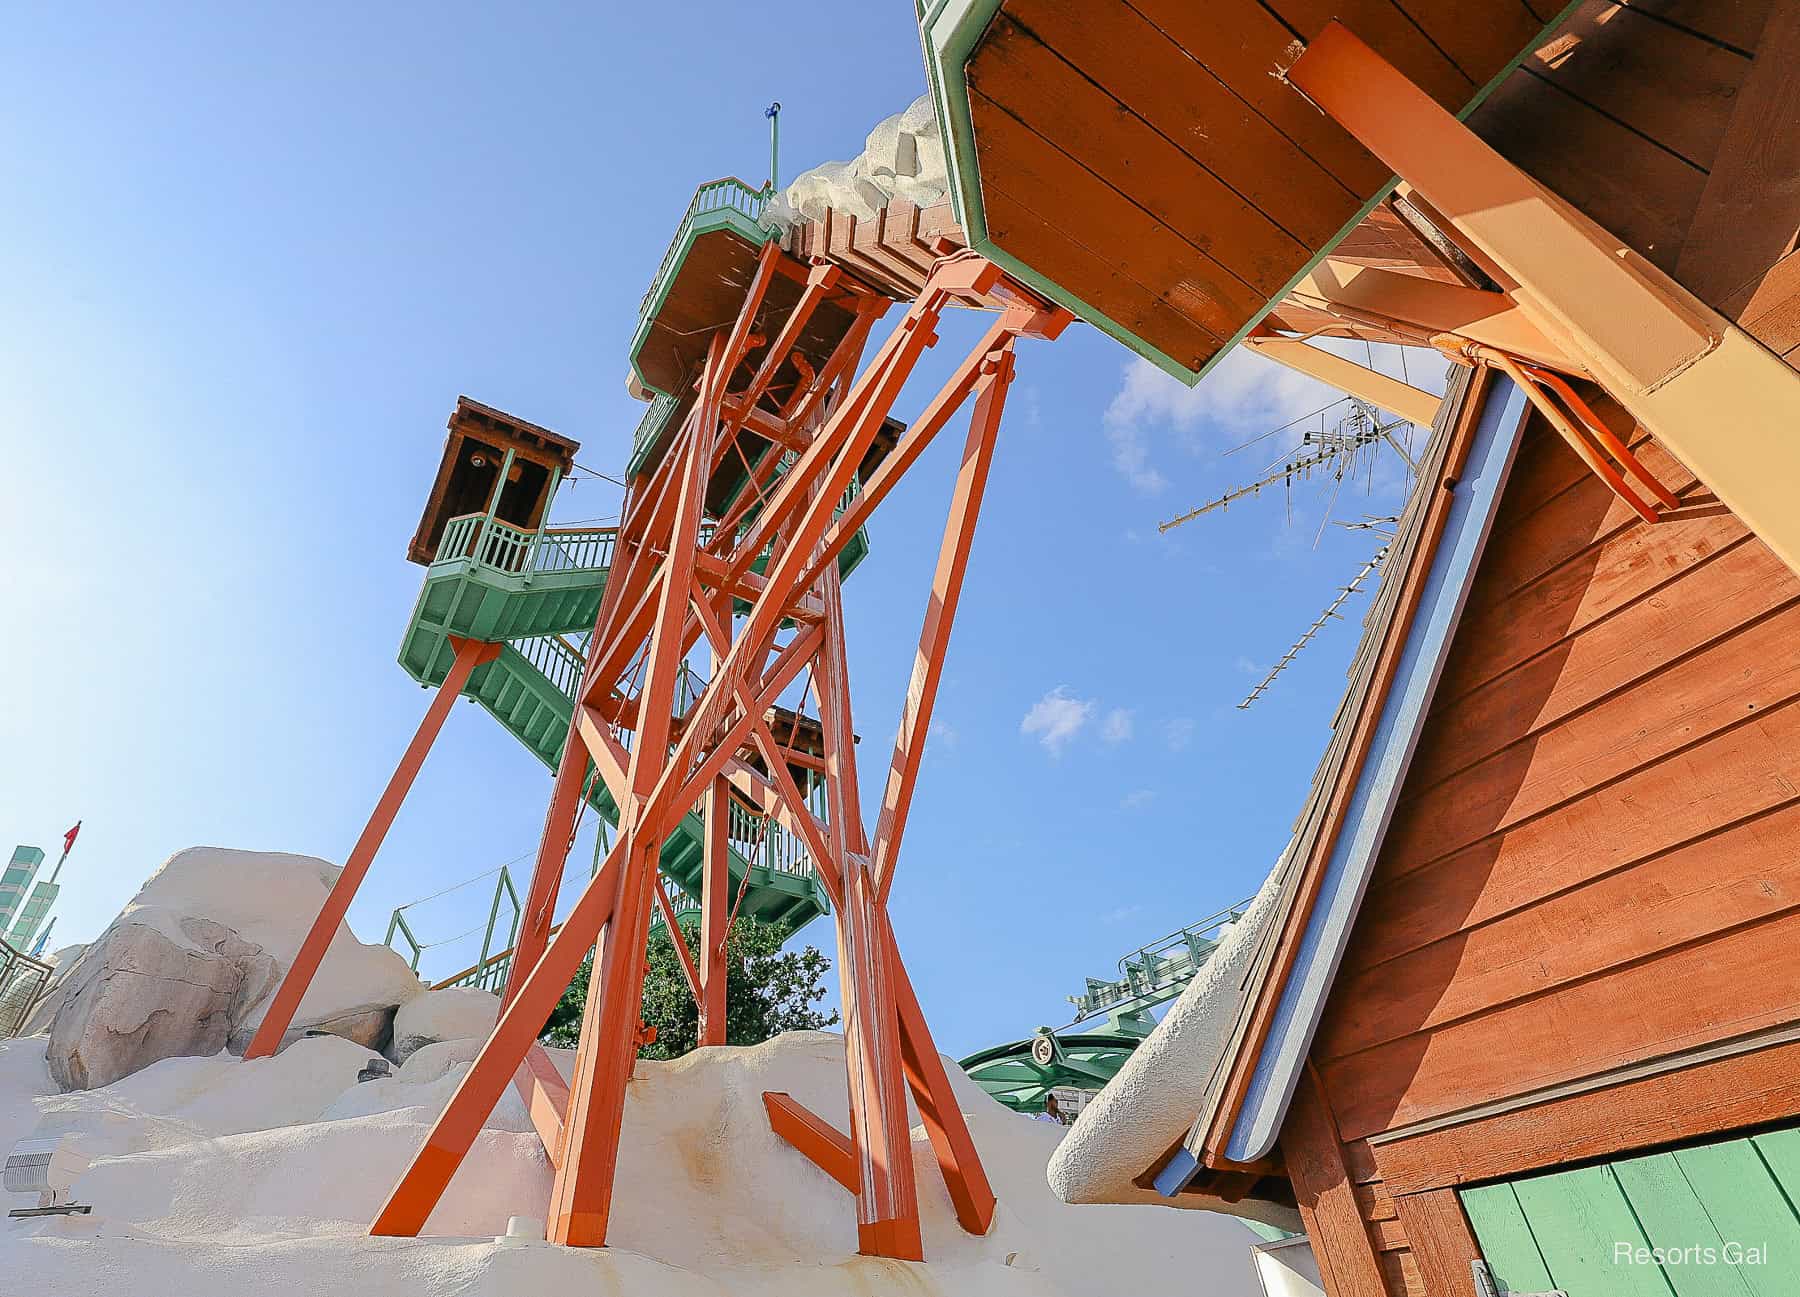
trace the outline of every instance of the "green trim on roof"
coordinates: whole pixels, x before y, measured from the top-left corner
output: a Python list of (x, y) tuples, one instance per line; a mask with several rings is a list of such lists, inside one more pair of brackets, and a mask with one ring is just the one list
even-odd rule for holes
[(993, 243), (987, 232), (964, 69), (1003, 0), (915, 0), (928, 79), (944, 143), (953, 210), (970, 246), (1023, 283), (1066, 308), (1160, 368), (1191, 385), (1200, 375), (1090, 304)]

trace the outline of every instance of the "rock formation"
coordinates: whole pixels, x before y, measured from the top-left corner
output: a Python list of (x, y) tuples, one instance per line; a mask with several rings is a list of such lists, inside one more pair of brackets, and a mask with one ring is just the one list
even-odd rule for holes
[(499, 999), (488, 992), (472, 987), (449, 987), (444, 989), (428, 991), (400, 1006), (394, 1019), (391, 1055), (395, 1062), (404, 1064), (414, 1052), (426, 1046), (442, 1042), (486, 1039), (498, 1019)]
[[(337, 868), (313, 857), (195, 847), (170, 857), (97, 940), (59, 963), (55, 981), (25, 1029), (51, 1035), (46, 1060), (52, 1076), (63, 1089), (87, 1089), (111, 1083), (163, 1058), (243, 1051), (336, 876)], [(283, 1043), (311, 1033), (335, 1034), (377, 1051), (390, 1045), (395, 1011), (425, 989), (399, 956), (385, 947), (362, 945), (341, 925)]]

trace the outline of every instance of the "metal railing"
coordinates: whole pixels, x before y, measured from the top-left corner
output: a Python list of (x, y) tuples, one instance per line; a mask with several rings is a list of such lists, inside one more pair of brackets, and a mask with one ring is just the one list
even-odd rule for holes
[(0, 1037), (16, 1036), (48, 986), (53, 972), (52, 966), (15, 949), (4, 940), (0, 940)]
[(545, 636), (511, 641), (510, 646), (523, 657), (565, 695), (572, 699), (577, 691), (584, 668), (584, 660), (582, 654), (560, 636)]
[(727, 835), (731, 848), (751, 866), (803, 878), (813, 877), (813, 863), (804, 841), (784, 828), (779, 822), (746, 805), (734, 796), (728, 799)]
[(635, 472), (641, 458), (664, 430), (673, 412), (679, 403), (675, 397), (659, 392), (646, 409), (633, 435), (632, 453), (627, 472)]
[(406, 910), (460, 889), (487, 876), (482, 874), (393, 910), (384, 943), (405, 955), (395, 943), (396, 935), (403, 937), (410, 952), (408, 963), (413, 972), (418, 973), (421, 956), (426, 949), (455, 944), (479, 931), (483, 932), (478, 962), (472, 967), (436, 985), (475, 985), (487, 990), (497, 990), (506, 970), (494, 967), (496, 956), (490, 956), (499, 927), (502, 901), (511, 909), (504, 936), (509, 951), (516, 940), (522, 911), (519, 899), (507, 865), (500, 865), (493, 873), (497, 874), (485, 927), (478, 925), (454, 936), (421, 943), (405, 918)]
[(610, 569), (617, 528), (546, 528), (541, 533), (536, 551), (533, 555), (532, 570), (541, 573), (603, 570)]
[(1112, 981), (1089, 978), (1084, 995), (1067, 997), (1076, 1010), (1075, 1023), (1120, 1008), (1146, 1009), (1175, 997), (1196, 974), (1215, 950), (1222, 930), (1241, 917), (1254, 898), (1249, 898), (1200, 922), (1175, 931), (1126, 955), (1118, 961), (1119, 978)]
[(681, 249), (696, 219), (704, 214), (733, 209), (754, 221), (759, 219), (773, 192), (769, 187), (754, 189), (737, 177), (725, 177), (699, 186), (640, 305), (640, 318), (650, 312), (674, 269)]
[(484, 513), (458, 516), (447, 521), (433, 564), (466, 560), (504, 574), (604, 571), (610, 567), (617, 528), (530, 529), (517, 527)]

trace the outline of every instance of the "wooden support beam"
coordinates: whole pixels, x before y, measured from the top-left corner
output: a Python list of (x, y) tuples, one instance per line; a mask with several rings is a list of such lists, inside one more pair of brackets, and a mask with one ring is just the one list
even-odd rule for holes
[(984, 1237), (993, 1222), (996, 1200), (905, 967), (890, 927), (884, 917), (901, 1039), (903, 1064), (907, 1079), (961, 1226), (971, 1234)]
[(369, 1230), (374, 1236), (414, 1237), (420, 1232), (493, 1108), (525, 1059), (549, 1015), (612, 913), (625, 845), (620, 842), (588, 884), (565, 923), (502, 1012), (495, 1027), (438, 1118), (419, 1153), (390, 1194)]
[[(759, 597), (767, 587), (766, 579), (753, 571), (731, 574), (724, 559), (702, 551), (696, 558), (696, 566), (702, 584), (750, 603)], [(788, 609), (789, 617), (796, 622), (814, 623), (822, 619), (825, 613), (816, 595), (805, 592), (794, 599)]]
[(1246, 338), (1246, 343), (1255, 353), (1424, 428), (1430, 428), (1442, 398), (1301, 340), (1260, 333)]
[(729, 786), (724, 776), (716, 776), (707, 794), (704, 811), (705, 836), (703, 854), (699, 1016), (698, 1039), (701, 1046), (727, 1044), (727, 975), (726, 944), (729, 932), (732, 901), (729, 868)]
[(587, 709), (575, 707), (553, 785), (513, 953), (501, 999), (503, 1006), (513, 997), (529, 969), (536, 963), (548, 942), (562, 874), (572, 842), (589, 764), (587, 748), (580, 739), (579, 724)]
[(1337, 21), (1326, 26), (1287, 73), (1289, 80), (1420, 193), (1451, 226), (1443, 232), (1483, 252), (1517, 286), (1512, 295), (1528, 317), (1704, 483), (1791, 568), (1800, 573), (1800, 510), (1793, 505), (1800, 474), (1800, 375), (1607, 232), (1513, 166)]
[(1282, 301), (1335, 316), (1350, 324), (1360, 323), (1391, 330), (1422, 345), (1432, 345), (1436, 335), (1445, 334), (1494, 347), (1565, 372), (1578, 372), (1578, 367), (1525, 313), (1506, 293), (1448, 284), (1376, 268), (1358, 266), (1328, 258), (1303, 277)]
[(1281, 1132), (1281, 1145), (1300, 1210), (1329, 1297), (1389, 1297), (1375, 1251), (1355, 1198), (1353, 1183), (1346, 1168), (1337, 1129), (1315, 1069), (1308, 1063), (1302, 1073)]
[(997, 439), (999, 425), (1015, 361), (1010, 338), (983, 357), (970, 428), (955, 484), (886, 780), (877, 828), (874, 855), (877, 895), (884, 905), (891, 890), (895, 863), (902, 842), (933, 713)]
[(452, 637), (455, 657), (325, 901), (242, 1057), (250, 1059), (272, 1056), (278, 1049), (351, 903), (454, 703), (475, 668), (497, 658), (502, 645)]
[(858, 1193), (859, 1185), (855, 1153), (849, 1138), (784, 1092), (765, 1092), (763, 1098), (771, 1129), (815, 1165), (852, 1194)]
[(1415, 1194), (1394, 1196), (1397, 1216), (1427, 1292), (1434, 1297), (1481, 1297), (1475, 1286), (1471, 1262), (1481, 1259), (1482, 1254), (1455, 1190), (1447, 1188)]
[(569, 1095), (568, 1086), (541, 1044), (534, 1040), (514, 1077), (513, 1083), (553, 1166), (559, 1165), (565, 1136), (564, 1121)]
[(706, 479), (724, 384), (742, 353), (749, 326), (774, 268), (765, 257), (730, 336), (713, 340), (693, 434), (678, 465), (679, 491), (650, 634), (636, 737), (627, 769), (628, 799), (621, 804), (620, 841), (626, 852), (606, 938), (596, 955), (566, 1121), (566, 1154), (553, 1183), (546, 1234), (550, 1241), (579, 1246), (604, 1246), (610, 1215), (625, 1094), (638, 1047), (645, 947), (665, 821), (672, 807), (652, 804), (652, 794), (669, 781), (669, 740), (674, 687), (684, 662), (683, 628), (690, 603)]

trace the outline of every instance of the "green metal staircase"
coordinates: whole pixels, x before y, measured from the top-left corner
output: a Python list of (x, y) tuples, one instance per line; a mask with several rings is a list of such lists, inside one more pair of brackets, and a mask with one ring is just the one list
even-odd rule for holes
[[(570, 637), (583, 641), (593, 627), (612, 558), (614, 529), (518, 529), (487, 515), (467, 515), (449, 521), (403, 637), (398, 661), (421, 686), (441, 685), (454, 658), (451, 635), (504, 645), (497, 659), (474, 669), (464, 691), (552, 770), (560, 760), (583, 667), (582, 649)], [(733, 898), (743, 889), (739, 913), (796, 930), (829, 909), (803, 844), (771, 820), (732, 799), (728, 829), (730, 879)], [(663, 845), (660, 870), (679, 892), (698, 897), (702, 889), (705, 828), (701, 815), (690, 811)], [(617, 825), (618, 808), (602, 782), (595, 779), (589, 801), (608, 823)], [(682, 688), (675, 703), (678, 716), (692, 703), (693, 689)]]

